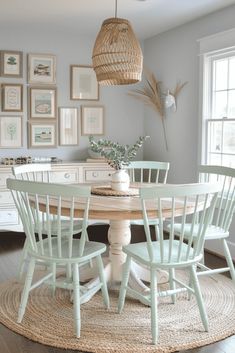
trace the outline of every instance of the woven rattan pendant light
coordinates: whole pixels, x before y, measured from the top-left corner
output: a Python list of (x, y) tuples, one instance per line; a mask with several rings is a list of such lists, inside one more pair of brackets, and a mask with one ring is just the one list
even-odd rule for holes
[(117, 85), (132, 84), (140, 81), (141, 79), (143, 62), (143, 57), (140, 45), (136, 37), (129, 21), (125, 19), (117, 18), (117, 0), (115, 0), (115, 17), (107, 19), (103, 22), (95, 42), (92, 55), (93, 67), (96, 73), (98, 82), (102, 85)]

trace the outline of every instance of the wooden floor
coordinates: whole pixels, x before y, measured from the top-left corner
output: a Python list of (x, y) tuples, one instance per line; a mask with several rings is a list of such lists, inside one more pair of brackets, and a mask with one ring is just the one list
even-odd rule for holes
[[(0, 281), (4, 281), (15, 276), (20, 253), (24, 240), (24, 235), (19, 233), (0, 233)], [(35, 343), (24, 337), (15, 333), (8, 329), (3, 325), (0, 324), (0, 353), (70, 353), (79, 352), (79, 351), (59, 349)], [(235, 353), (235, 335), (222, 341), (197, 349), (184, 351), (184, 353)], [(212, 255), (208, 254), (206, 256), (206, 263), (212, 267), (217, 267), (224, 261)], [(95, 236), (90, 231), (92, 239)], [(103, 236), (100, 234), (100, 238), (103, 242)]]

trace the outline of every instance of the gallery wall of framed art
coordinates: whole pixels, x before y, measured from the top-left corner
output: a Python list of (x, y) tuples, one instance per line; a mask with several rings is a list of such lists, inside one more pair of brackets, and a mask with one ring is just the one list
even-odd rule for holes
[[(0, 39), (0, 57), (4, 51), (10, 59), (4, 69), (4, 75), (8, 74), (9, 76), (0, 76), (0, 116), (22, 116), (22, 146), (15, 148), (5, 148), (0, 146), (0, 159), (4, 157), (33, 156), (56, 156), (64, 160), (84, 160), (88, 159), (89, 135), (82, 135), (82, 121), (81, 106), (104, 106), (104, 135), (95, 135), (98, 139), (102, 137), (124, 143), (129, 141), (129, 132), (133, 132), (133, 139), (143, 134), (142, 127), (142, 112), (139, 103), (126, 95), (130, 87), (121, 86), (117, 87), (98, 87), (99, 91), (98, 100), (96, 95), (95, 99), (70, 99), (70, 88), (71, 84), (70, 75), (71, 66), (88, 67), (91, 72), (93, 39), (81, 33), (71, 33), (62, 26), (58, 28), (41, 26), (30, 29), (25, 24), (17, 31), (14, 20), (7, 25), (1, 24)], [(41, 122), (41, 118), (30, 118), (29, 91), (31, 87), (52, 87), (56, 89), (56, 128), (57, 138), (56, 147), (41, 148), (37, 147), (31, 148), (29, 144), (29, 127), (28, 122)], [(66, 126), (66, 140), (61, 138), (59, 113), (60, 108), (77, 108), (78, 140), (74, 135), (70, 144), (70, 137)], [(2, 99), (3, 84), (23, 85), (22, 106), (22, 112), (19, 107), (19, 87), (14, 93), (11, 89), (11, 99), (9, 112), (4, 109)], [(85, 83), (79, 89), (86, 91), (89, 85), (85, 75)], [(52, 122), (53, 118), (43, 118), (44, 122)], [(36, 70), (32, 72), (34, 65)], [(31, 75), (29, 75), (30, 69), (31, 65)], [(46, 79), (47, 75), (51, 78)], [(7, 58), (5, 54), (5, 63)]]
[[(1, 98), (0, 127), (0, 148), (19, 148), (24, 147), (24, 135), (27, 135), (27, 149), (55, 148), (60, 147), (79, 146), (80, 137), (85, 138), (90, 135), (104, 135), (104, 105), (94, 105), (93, 101), (99, 101), (99, 86), (92, 66), (75, 64), (70, 64), (68, 68), (67, 77), (70, 92), (68, 92), (68, 102), (67, 106), (60, 106), (58, 99), (57, 76), (57, 55), (50, 53), (26, 53), (16, 50), (4, 50), (0, 50), (0, 76)], [(23, 113), (16, 117), (17, 113)], [(11, 82), (13, 78), (16, 82)], [(19, 83), (15, 79), (20, 79)], [(82, 104), (86, 101), (86, 105)]]

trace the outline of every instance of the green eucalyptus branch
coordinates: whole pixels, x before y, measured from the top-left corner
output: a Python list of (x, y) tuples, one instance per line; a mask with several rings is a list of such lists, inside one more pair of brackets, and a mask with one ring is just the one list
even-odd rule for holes
[(112, 142), (111, 140), (101, 139), (97, 141), (94, 140), (93, 136), (89, 136), (90, 147), (93, 152), (97, 152), (101, 154), (106, 159), (108, 164), (116, 170), (119, 170), (124, 168), (130, 164), (131, 160), (133, 160), (137, 153), (137, 152), (142, 146), (144, 142), (150, 136), (142, 136), (137, 140), (133, 146), (125, 145), (121, 145), (117, 142)]

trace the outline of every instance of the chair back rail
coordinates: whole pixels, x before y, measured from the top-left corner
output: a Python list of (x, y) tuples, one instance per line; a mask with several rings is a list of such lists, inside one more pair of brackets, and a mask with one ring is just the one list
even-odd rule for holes
[[(87, 223), (89, 206), (90, 190), (90, 186), (81, 186), (67, 185), (12, 179), (7, 179), (7, 187), (11, 190), (14, 200), (22, 221), (30, 246), (30, 250), (42, 257), (46, 257), (52, 260), (56, 258), (64, 258), (71, 259), (73, 255), (73, 244), (74, 224), (75, 220), (74, 215), (75, 205), (78, 200), (82, 201), (84, 205), (84, 213), (82, 219), (82, 230), (78, 250), (75, 256), (82, 256), (87, 238)], [(68, 243), (68, 247), (64, 248), (62, 243), (64, 238), (62, 236), (62, 209), (64, 201), (70, 205), (70, 213), (67, 219), (66, 243)], [(41, 220), (41, 205), (43, 204), (43, 211), (45, 218), (43, 226)], [(51, 215), (52, 207), (56, 217), (56, 222), (53, 222)], [(58, 236), (53, 237), (54, 233)], [(52, 223), (54, 228), (52, 232)]]
[[(176, 266), (186, 262), (194, 262), (195, 258), (201, 255), (204, 244), (204, 237), (206, 229), (211, 219), (218, 197), (219, 186), (215, 184), (186, 184), (184, 185), (162, 185), (161, 187), (143, 188), (140, 189), (140, 196), (142, 205), (145, 233), (146, 233), (147, 245), (150, 261), (153, 262), (156, 257), (155, 251), (156, 247), (156, 243), (151, 240), (150, 228), (147, 210), (147, 203), (154, 200), (159, 219), (159, 234), (160, 260), (163, 265), (175, 263)], [(164, 237), (163, 216), (163, 211), (166, 206), (166, 201), (169, 205), (170, 213), (168, 220), (170, 223), (170, 229), (168, 242)], [(186, 234), (185, 226), (189, 217), (192, 219), (191, 223), (190, 232)], [(179, 234), (175, 235), (174, 229), (176, 223), (181, 223), (181, 228)], [(181, 205), (181, 214), (179, 217), (179, 205)], [(200, 217), (197, 216), (200, 212)]]
[(223, 228), (225, 232), (228, 231), (232, 221), (233, 215), (235, 208), (235, 169), (227, 167), (221, 166), (203, 165), (199, 167), (199, 176), (200, 180), (210, 183), (217, 183), (220, 187), (220, 191), (218, 200), (214, 214), (211, 221), (211, 224), (217, 227)]
[[(20, 165), (16, 165), (12, 166), (12, 172), (16, 179), (31, 181), (46, 182), (50, 182), (51, 178), (50, 179), (52, 169), (50, 163), (32, 163), (30, 164)], [(41, 221), (44, 225), (45, 221), (45, 216), (46, 216), (42, 211), (41, 214)], [(56, 220), (56, 216), (54, 215), (52, 216), (53, 220)]]

